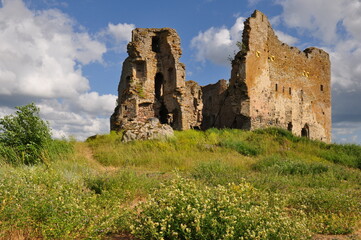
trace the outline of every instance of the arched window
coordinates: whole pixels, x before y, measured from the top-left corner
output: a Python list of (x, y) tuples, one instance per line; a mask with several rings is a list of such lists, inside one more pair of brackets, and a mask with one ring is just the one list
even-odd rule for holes
[(293, 126), (292, 122), (289, 122), (287, 128), (288, 131), (292, 132)]
[(157, 73), (155, 77), (155, 98), (159, 101), (163, 95), (163, 88), (164, 82), (164, 78), (162, 73)]
[(309, 138), (310, 134), (309, 136), (310, 131), (309, 133), (309, 128), (308, 124), (304, 124), (306, 125), (302, 128), (301, 132), (301, 136), (304, 137), (305, 137)]

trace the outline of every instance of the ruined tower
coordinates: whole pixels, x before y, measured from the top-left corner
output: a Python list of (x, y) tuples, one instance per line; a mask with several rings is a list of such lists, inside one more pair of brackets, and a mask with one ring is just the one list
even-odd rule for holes
[[(325, 51), (315, 48), (308, 48), (303, 51), (297, 49), (279, 41), (265, 15), (259, 11), (255, 11), (245, 22), (241, 52), (237, 53), (232, 63), (232, 70), (229, 85), (226, 90), (223, 84), (217, 83), (202, 88), (203, 90), (204, 109), (215, 109), (211, 111), (204, 111), (203, 117), (204, 121), (202, 126), (206, 127), (229, 128), (237, 128), (249, 130), (268, 127), (278, 127), (287, 129), (297, 136), (303, 136), (327, 142), (331, 142), (331, 99), (330, 66), (329, 56)], [(221, 93), (224, 97), (212, 102), (208, 100), (214, 96), (214, 91)], [(221, 108), (212, 108), (209, 104), (221, 106)]]
[(133, 30), (132, 35), (132, 40), (128, 45), (128, 52), (129, 56), (124, 62), (120, 81), (118, 89), (118, 104), (111, 118), (111, 130), (118, 130), (124, 128), (128, 122), (144, 122), (150, 118), (155, 117), (159, 119), (161, 123), (166, 123), (178, 130), (183, 130), (200, 126), (202, 116), (201, 112), (202, 108), (201, 94), (201, 90), (199, 86), (193, 82), (185, 82), (185, 66), (178, 61), (182, 53), (180, 46), (180, 39), (175, 30), (168, 28), (155, 29), (157, 28), (146, 29), (138, 28)]
[(192, 128), (236, 128), (249, 130), (268, 127), (278, 127), (286, 129), (297, 135), (327, 142), (331, 142), (331, 92), (329, 55), (323, 50), (315, 48), (308, 48), (302, 51), (279, 41), (265, 15), (257, 10), (245, 22), (243, 34), (242, 49), (236, 55), (233, 61), (230, 81), (222, 80), (216, 83), (201, 87), (195, 82), (191, 81), (185, 82), (185, 66), (178, 61), (181, 54), (179, 37), (173, 29), (166, 28), (158, 29), (134, 29), (132, 39), (128, 46), (129, 57), (125, 60), (118, 90), (119, 94), (118, 105), (111, 118), (111, 130), (117, 130), (122, 128), (130, 121), (143, 121), (151, 117), (157, 117), (163, 123), (168, 123), (175, 129), (182, 130)]

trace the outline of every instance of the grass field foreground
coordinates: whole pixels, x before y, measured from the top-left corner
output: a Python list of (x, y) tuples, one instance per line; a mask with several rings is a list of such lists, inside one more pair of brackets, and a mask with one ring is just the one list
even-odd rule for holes
[(26, 238), (65, 239), (103, 239), (118, 233), (126, 233), (142, 239), (309, 239), (315, 234), (351, 234), (360, 227), (361, 215), (361, 147), (356, 145), (344, 145), (328, 144), (297, 137), (284, 130), (274, 129), (252, 131), (211, 129), (203, 132), (193, 130), (176, 132), (174, 137), (164, 141), (141, 141), (121, 143), (121, 134), (114, 133), (99, 136), (86, 142), (58, 141), (47, 152), (48, 160), (41, 164), (29, 166), (13, 166), (0, 159), (0, 239)]

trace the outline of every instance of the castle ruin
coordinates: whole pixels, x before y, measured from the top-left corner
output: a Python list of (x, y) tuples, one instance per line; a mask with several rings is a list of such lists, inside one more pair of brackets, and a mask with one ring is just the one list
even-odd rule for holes
[(330, 67), (329, 55), (325, 51), (315, 48), (307, 48), (303, 52), (278, 40), (266, 16), (257, 10), (244, 22), (242, 48), (236, 55), (232, 63), (231, 77), (229, 81), (221, 80), (216, 83), (201, 87), (195, 81), (185, 81), (185, 66), (178, 61), (181, 55), (180, 40), (175, 30), (168, 28), (157, 29), (153, 28), (147, 29), (138, 28), (132, 31), (132, 40), (128, 45), (128, 52), (129, 56), (124, 62), (118, 90), (118, 104), (111, 118), (111, 130), (118, 130), (126, 128), (127, 124), (135, 121), (144, 123), (147, 119), (155, 117), (177, 130), (219, 128), (234, 128), (250, 130), (268, 127), (278, 127), (287, 129), (297, 136), (303, 136), (326, 142), (331, 142), (331, 100)]

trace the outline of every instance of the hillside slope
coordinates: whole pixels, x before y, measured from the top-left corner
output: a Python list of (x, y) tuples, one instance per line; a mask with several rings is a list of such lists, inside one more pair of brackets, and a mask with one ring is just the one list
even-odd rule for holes
[(44, 238), (53, 239), (115, 238), (116, 234), (147, 239), (238, 239), (242, 236), (246, 239), (321, 239), (333, 234), (332, 239), (359, 239), (356, 231), (360, 228), (361, 214), (361, 147), (354, 145), (331, 145), (293, 136), (289, 132), (278, 129), (271, 129), (252, 131), (210, 129), (204, 132), (191, 130), (176, 133), (175, 137), (164, 141), (144, 141), (121, 143), (121, 134), (112, 133), (100, 136), (86, 142), (71, 142), (74, 151), (66, 151), (63, 156), (48, 163), (34, 166), (14, 166), (0, 164), (0, 239)]

